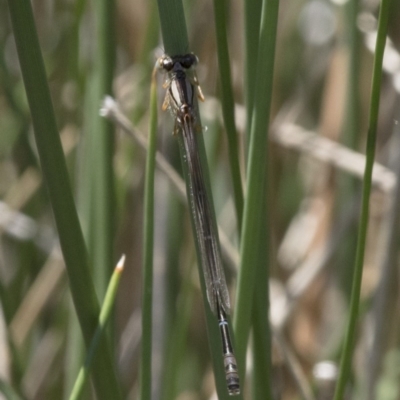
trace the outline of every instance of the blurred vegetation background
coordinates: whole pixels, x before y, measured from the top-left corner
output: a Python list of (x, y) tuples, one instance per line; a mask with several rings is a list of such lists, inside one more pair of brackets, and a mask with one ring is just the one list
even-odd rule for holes
[[(306, 0), (280, 1), (268, 156), (270, 245), (268, 258), (270, 273), (270, 318), (272, 329), (271, 381), (274, 399), (332, 400), (348, 315), (361, 197), (372, 71), (379, 6), (378, 0)], [(32, 5), (56, 118), (85, 241), (97, 297), (102, 302), (113, 267), (124, 252), (126, 261), (108, 334), (123, 398), (138, 399), (140, 366), (144, 176), (146, 155), (135, 139), (98, 114), (104, 94), (112, 94), (137, 133), (148, 135), (151, 72), (157, 57), (163, 54), (156, 1), (122, 0), (101, 3), (82, 0), (32, 0)], [(48, 193), (44, 184), (7, 4), (0, 0), (0, 303), (0, 390), (5, 399), (67, 399), (86, 353), (72, 301)], [(400, 323), (398, 260), (400, 192), (396, 185), (400, 171), (400, 2), (392, 1), (384, 61), (376, 157), (358, 325), (352, 371), (344, 398), (364, 400), (400, 400)], [(216, 398), (197, 269), (193, 239), (186, 201), (158, 168), (155, 178), (155, 205), (152, 361), (152, 399), (198, 400)], [(212, 187), (229, 285), (235, 298), (239, 238), (222, 111), (213, 3), (185, 0), (184, 5), (190, 48), (201, 60), (196, 70), (206, 99), (200, 107)], [(247, 150), (246, 94), (244, 87), (245, 66), (243, 1), (229, 0), (225, 9), (241, 173), (245, 181)], [(177, 141), (172, 137), (173, 121), (168, 113), (159, 113), (158, 149), (176, 170), (181, 171)], [(159, 74), (159, 111), (163, 98), (163, 74)], [(252, 375), (253, 359), (249, 351), (247, 363), (248, 377)], [(89, 386), (81, 398), (94, 398)], [(249, 398), (251, 385), (247, 383), (244, 398)], [(251, 73), (251, 59), (246, 59)]]

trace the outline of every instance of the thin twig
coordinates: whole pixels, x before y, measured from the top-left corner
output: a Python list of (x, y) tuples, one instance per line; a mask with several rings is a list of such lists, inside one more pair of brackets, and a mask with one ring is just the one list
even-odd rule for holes
[(287, 342), (281, 332), (275, 329), (274, 328), (273, 334), (286, 362), (299, 390), (300, 394), (304, 400), (316, 400), (312, 390), (309, 382), (303, 370), (299, 361), (294, 353), (289, 346)]
[(275, 329), (281, 330), (290, 316), (296, 301), (307, 289), (318, 275), (328, 263), (341, 241), (344, 233), (354, 221), (356, 215), (355, 210), (359, 204), (359, 197), (357, 197), (342, 214), (337, 223), (333, 228), (329, 238), (323, 245), (315, 249), (290, 277), (286, 285), (286, 293), (285, 298), (277, 298), (271, 302), (271, 322)]
[(48, 304), (65, 273), (65, 266), (59, 246), (55, 246), (49, 257), (35, 280), (24, 297), (15, 314), (9, 326), (9, 330), (16, 346), (21, 347), (24, 343), (40, 314), (43, 310), (46, 304)]
[[(360, 179), (363, 179), (366, 157), (362, 154), (352, 150), (336, 142), (324, 137), (322, 137), (295, 124), (291, 123), (284, 123), (273, 131), (272, 139), (279, 144), (288, 148), (292, 148), (297, 150), (346, 172)], [(394, 189), (396, 182), (396, 177), (393, 171), (375, 161), (373, 168), (372, 185), (386, 192), (390, 192)]]

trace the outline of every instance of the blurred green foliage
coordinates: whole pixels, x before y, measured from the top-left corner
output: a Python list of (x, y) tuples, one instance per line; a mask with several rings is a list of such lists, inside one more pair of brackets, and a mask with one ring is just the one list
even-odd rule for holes
[[(269, 248), (271, 295), (271, 319), (276, 330), (277, 304), (291, 304), (280, 334), (285, 337), (287, 348), (273, 340), (271, 372), (274, 398), (295, 400), (309, 389), (322, 400), (327, 382), (315, 373), (316, 365), (327, 358), (337, 363), (343, 340), (355, 253), (355, 229), (359, 213), (360, 177), (339, 164), (346, 157), (333, 145), (325, 153), (316, 140), (322, 137), (364, 154), (366, 138), (373, 56), (373, 34), (379, 9), (379, 2), (304, 0), (295, 3), (280, 0), (270, 130), (268, 208)], [(111, 92), (138, 132), (148, 133), (150, 77), (155, 60), (164, 50), (181, 52), (183, 43), (200, 58), (197, 72), (206, 101), (199, 106), (210, 167), (210, 180), (218, 223), (230, 241), (233, 257), (237, 256), (240, 241), (226, 134), (222, 117), (217, 35), (215, 30), (213, 4), (191, 0), (184, 2), (185, 19), (160, 24), (156, 2), (139, 0), (111, 2), (116, 11), (111, 29), (115, 31), (115, 45), (106, 44), (105, 55), (99, 55), (99, 32), (103, 27), (96, 4), (81, 0), (32, 1), (32, 5), (58, 130), (60, 134), (93, 274), (102, 270), (96, 289), (100, 304), (114, 263), (123, 252), (128, 256), (108, 338), (124, 398), (138, 399), (145, 152), (111, 123), (106, 133), (100, 133), (98, 112), (102, 95)], [(48, 194), (43, 183), (30, 112), (23, 85), (7, 2), (0, 2), (0, 271), (1, 333), (0, 390), (7, 398), (46, 399), (67, 398), (85, 355), (84, 346), (73, 339), (80, 336), (69, 296), (70, 282), (64, 278), (57, 249), (58, 236)], [(197, 271), (191, 267), (196, 261), (187, 208), (162, 173), (155, 173), (155, 198), (152, 399), (207, 399), (215, 391)], [(399, 398), (399, 390), (396, 380), (398, 363), (398, 290), (387, 290), (383, 277), (386, 270), (397, 289), (398, 250), (385, 239), (398, 212), (395, 192), (375, 184), (370, 204), (369, 236), (367, 240), (361, 301), (365, 304), (356, 336), (357, 357), (353, 360), (352, 385), (348, 387), (348, 399), (363, 392), (363, 400)], [(258, 30), (251, 22), (251, 6), (258, 10), (261, 2), (225, 1), (227, 39), (238, 144), (238, 163), (244, 188), (247, 178), (249, 114), (254, 109), (251, 85), (255, 85)], [(397, 171), (399, 105), (398, 70), (400, 39), (398, 2), (394, 2), (389, 19), (390, 59), (384, 65), (376, 159), (387, 168), (385, 177)], [(173, 121), (168, 113), (159, 113), (158, 148), (176, 169), (181, 170), (176, 139), (172, 137)], [(107, 90), (96, 88), (96, 75), (108, 51), (116, 56)], [(287, 139), (299, 140), (300, 134), (284, 135), (291, 123), (314, 133), (300, 146)], [(310, 282), (308, 266), (317, 264), (320, 251), (330, 252), (316, 276)], [(237, 271), (224, 256), (227, 275), (234, 301)], [(253, 360), (250, 356), (244, 398), (250, 398)], [(379, 304), (392, 311), (384, 332), (378, 332), (383, 313)], [(97, 165), (101, 138), (106, 161), (103, 167)], [(164, 93), (163, 74), (159, 74), (159, 112)], [(161, 44), (161, 30), (171, 31), (171, 41)], [(289, 355), (293, 356), (302, 373), (297, 376)], [(350, 165), (358, 166), (359, 160), (350, 157)], [(386, 254), (394, 254), (389, 263), (384, 263)], [(94, 398), (90, 389), (81, 398)], [(258, 264), (266, 267), (265, 256)], [(308, 272), (295, 278), (298, 271)]]

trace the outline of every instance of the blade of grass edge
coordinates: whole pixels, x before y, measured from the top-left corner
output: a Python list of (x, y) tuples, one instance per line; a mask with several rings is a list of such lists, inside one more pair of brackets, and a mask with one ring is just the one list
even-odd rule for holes
[(355, 263), (351, 296), (349, 318), (341, 361), (338, 381), (335, 392), (334, 400), (342, 400), (351, 369), (351, 364), (355, 338), (356, 325), (358, 314), (363, 267), (369, 214), (369, 205), (371, 189), (372, 171), (374, 160), (379, 110), (380, 92), (382, 73), (382, 65), (385, 46), (390, 5), (390, 0), (382, 0), (380, 10), (372, 80), (372, 86), (366, 149), (366, 163), (364, 175), (361, 214), (358, 233)]
[[(93, 225), (91, 222), (95, 215), (92, 204), (94, 195), (94, 189), (95, 183), (93, 177), (93, 169), (95, 165), (93, 161), (94, 153), (92, 149), (93, 135), (94, 130), (93, 126), (96, 122), (96, 118), (93, 117), (97, 111), (96, 102), (96, 93), (97, 89), (93, 74), (89, 74), (86, 78), (84, 97), (82, 131), (88, 134), (83, 135), (78, 151), (78, 156), (76, 168), (77, 174), (76, 187), (76, 202), (78, 213), (81, 223), (81, 227), (88, 252), (92, 254), (94, 235), (93, 229), (88, 229)], [(86, 354), (86, 350), (80, 330), (79, 322), (76, 317), (72, 300), (69, 305), (69, 317), (66, 350), (63, 398), (68, 400), (71, 393)], [(86, 396), (90, 388), (87, 388), (85, 392)]]
[[(260, 235), (262, 243), (264, 243), (264, 247), (260, 251), (260, 259), (264, 259), (265, 263), (259, 263), (257, 273), (257, 277), (251, 323), (253, 328), (252, 335), (253, 340), (252, 344), (253, 362), (252, 387), (252, 397), (254, 400), (263, 399), (273, 399), (272, 395), (271, 378), (271, 337), (272, 333), (269, 323), (269, 252), (270, 248), (269, 244), (268, 217), (268, 207), (269, 201), (261, 211), (260, 220), (264, 222)], [(268, 193), (268, 183), (266, 183), (265, 188), (266, 193)]]
[(83, 390), (93, 364), (94, 356), (98, 348), (99, 340), (105, 331), (106, 325), (109, 320), (115, 301), (122, 272), (123, 272), (125, 261), (125, 255), (123, 255), (117, 264), (112, 275), (106, 291), (105, 297), (101, 309), (97, 328), (89, 349), (84, 365), (80, 370), (69, 398), (71, 400), (76, 400), (80, 399)]
[[(22, 0), (9, 0), (8, 4), (24, 83), (29, 103), (37, 146), (44, 176), (48, 190), (59, 235), (62, 249), (70, 281), (70, 286), (86, 345), (89, 346), (97, 325), (97, 316), (99, 312), (99, 307), (88, 267), (86, 249), (74, 202), (51, 99), (33, 16), (31, 2)], [(94, 383), (98, 399), (120, 398), (118, 385), (107, 342), (104, 338), (100, 344), (101, 349), (98, 353), (93, 371)]]
[[(261, 288), (256, 288), (256, 295), (254, 299), (254, 309), (252, 315), (253, 337), (253, 368), (254, 372), (252, 378), (252, 397), (256, 399), (260, 398), (270, 390), (270, 360), (271, 356), (270, 342), (271, 338), (267, 319), (265, 318), (266, 312), (265, 307), (269, 307), (269, 287), (264, 288), (261, 277), (259, 280)], [(254, 66), (257, 65), (262, 0), (246, 0), (244, 6), (245, 54), (246, 54), (244, 66), (245, 97), (246, 113), (246, 133), (247, 145), (250, 141), (250, 136), (254, 101), (255, 81)], [(265, 227), (263, 234), (267, 244), (268, 236), (267, 227)], [(268, 270), (260, 268), (260, 276), (264, 271), (267, 276), (264, 278), (268, 279)], [(268, 248), (266, 251), (265, 260), (268, 260)]]
[[(244, 76), (246, 115), (246, 137), (247, 141), (246, 145), (249, 145), (250, 141), (250, 137), (252, 120), (252, 115), (254, 103), (254, 99), (256, 76), (254, 72), (254, 69), (257, 64), (259, 44), (260, 29), (262, 5), (263, 0), (246, 0), (244, 3), (244, 11), (245, 51)], [(247, 151), (245, 153), (247, 156)]]
[(91, 115), (92, 120), (90, 136), (91, 146), (90, 150), (92, 163), (90, 179), (94, 180), (91, 206), (93, 213), (89, 228), (92, 232), (93, 240), (89, 248), (92, 264), (97, 267), (93, 269), (93, 277), (97, 293), (100, 298), (104, 297), (109, 279), (112, 272), (114, 219), (115, 200), (113, 170), (113, 159), (114, 147), (113, 124), (99, 115), (99, 109), (104, 96), (112, 94), (112, 88), (115, 59), (115, 47), (114, 38), (115, 34), (114, 19), (114, 0), (100, 0), (95, 2), (95, 11), (96, 61), (93, 65), (94, 83), (94, 115)]
[[(183, 7), (181, 0), (158, 0), (159, 14), (160, 18), (162, 35), (166, 53), (170, 55), (183, 54), (189, 50), (187, 33)], [(198, 267), (203, 301), (206, 317), (207, 330), (214, 373), (217, 393), (219, 400), (228, 400), (230, 397), (227, 392), (222, 354), (222, 347), (218, 324), (215, 317), (212, 312), (208, 303), (203, 273), (198, 261)], [(208, 193), (211, 193), (210, 189), (208, 165), (206, 161), (206, 157), (203, 138), (200, 133), (197, 137), (201, 161), (202, 161), (204, 177)], [(181, 162), (186, 183), (189, 181), (184, 154), (181, 133), (178, 136), (180, 151)], [(190, 212), (193, 233), (197, 254), (197, 260), (201, 259), (194, 223), (192, 212)], [(210, 196), (210, 201), (213, 221), (216, 227), (216, 219), (212, 196)], [(188, 199), (190, 196), (190, 190), (186, 184)], [(242, 395), (236, 396), (236, 398), (241, 399)], [(228, 319), (229, 325), (231, 325), (230, 317)], [(198, 116), (198, 108), (196, 112)], [(198, 121), (200, 124), (200, 117)], [(192, 211), (191, 207), (188, 209)], [(234, 343), (234, 337), (232, 339)]]
[(175, 322), (171, 328), (171, 333), (169, 339), (167, 351), (167, 361), (169, 363), (166, 369), (162, 397), (163, 400), (174, 400), (178, 397), (177, 386), (182, 359), (187, 347), (188, 331), (192, 313), (193, 299), (195, 291), (192, 282), (190, 278), (193, 272), (192, 267), (189, 267), (185, 273), (185, 277), (182, 283), (182, 294), (178, 299), (178, 305), (179, 315), (174, 318)]
[(146, 163), (145, 182), (144, 219), (144, 240), (143, 249), (144, 259), (143, 264), (142, 291), (142, 333), (141, 350), (140, 373), (140, 400), (151, 400), (151, 394), (152, 379), (151, 372), (152, 346), (152, 305), (153, 283), (153, 258), (154, 236), (154, 184), (155, 164), (157, 125), (157, 88), (155, 75), (156, 71), (154, 68), (151, 83), (150, 106), (150, 122), (148, 147)]
[(1, 393), (4, 397), (4, 399), (11, 400), (22, 400), (22, 398), (14, 389), (9, 383), (1, 379), (0, 382), (0, 395)]
[[(250, 139), (248, 164), (247, 187), (245, 203), (241, 249), (241, 257), (238, 282), (238, 290), (236, 300), (236, 311), (234, 323), (237, 345), (237, 355), (242, 377), (245, 373), (245, 361), (247, 345), (251, 323), (252, 308), (255, 296), (254, 289), (261, 290), (259, 283), (256, 287), (257, 273), (260, 264), (265, 266), (265, 243), (261, 240), (266, 238), (263, 232), (265, 219), (259, 217), (267, 214), (263, 210), (267, 203), (267, 144), (272, 96), (273, 75), (278, 18), (279, 0), (264, 1), (262, 10), (258, 57), (256, 76), (257, 86), (255, 90), (255, 97)], [(263, 284), (268, 286), (268, 278)], [(268, 318), (267, 309), (264, 318)]]
[(234, 101), (231, 77), (230, 62), (227, 35), (226, 18), (226, 0), (213, 0), (214, 6), (217, 48), (219, 71), (222, 103), (222, 109), (228, 144), (228, 150), (232, 183), (233, 185), (234, 199), (239, 237), (241, 232), (243, 212), (243, 205), (244, 201), (239, 160), (238, 139), (235, 122)]
[[(197, 262), (199, 276), (201, 287), (202, 297), (206, 318), (206, 324), (213, 367), (217, 394), (219, 400), (227, 400), (233, 397), (228, 395), (226, 383), (222, 353), (222, 345), (220, 335), (218, 322), (211, 310), (208, 302), (204, 277), (200, 263), (201, 261)], [(182, 136), (180, 133), (178, 137), (180, 151), (180, 155), (185, 179), (188, 183), (188, 172), (186, 167), (184, 146)], [(192, 225), (193, 235), (195, 243), (197, 256), (197, 260), (201, 260), (201, 255), (194, 225), (193, 216), (192, 212), (189, 213), (192, 221)], [(198, 140), (199, 149), (201, 158), (205, 157), (204, 143), (200, 140)], [(205, 177), (207, 190), (210, 194), (208, 177)], [(232, 325), (230, 317), (228, 315), (228, 323), (231, 328)], [(233, 345), (235, 349), (235, 340), (232, 334)], [(188, 192), (186, 196), (190, 197), (189, 188), (187, 188)], [(242, 395), (234, 397), (241, 400)], [(203, 162), (203, 172), (205, 171), (204, 167), (205, 165)]]
[(170, 56), (181, 54), (185, 54), (189, 50), (189, 46), (187, 33), (186, 24), (182, 2), (181, 0), (159, 0), (157, 1), (160, 20), (161, 30), (165, 51)]

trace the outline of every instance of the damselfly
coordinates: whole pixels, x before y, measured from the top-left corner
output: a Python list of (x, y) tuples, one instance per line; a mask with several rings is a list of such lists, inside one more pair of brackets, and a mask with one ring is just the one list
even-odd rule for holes
[(188, 190), (198, 244), (201, 256), (201, 264), (204, 275), (208, 300), (211, 309), (218, 320), (222, 342), (226, 381), (229, 395), (240, 394), (239, 376), (226, 315), (230, 310), (230, 301), (221, 259), (217, 233), (212, 218), (212, 211), (204, 179), (204, 175), (200, 158), (197, 139), (195, 132), (196, 118), (194, 107), (195, 93), (202, 100), (204, 100), (195, 72), (188, 76), (187, 71), (197, 64), (198, 59), (193, 53), (171, 57), (165, 54), (157, 62), (157, 68), (167, 71), (168, 77), (164, 84), (166, 94), (162, 110), (170, 109), (175, 119), (174, 134), (180, 129), (182, 133), (184, 149), (189, 176)]

